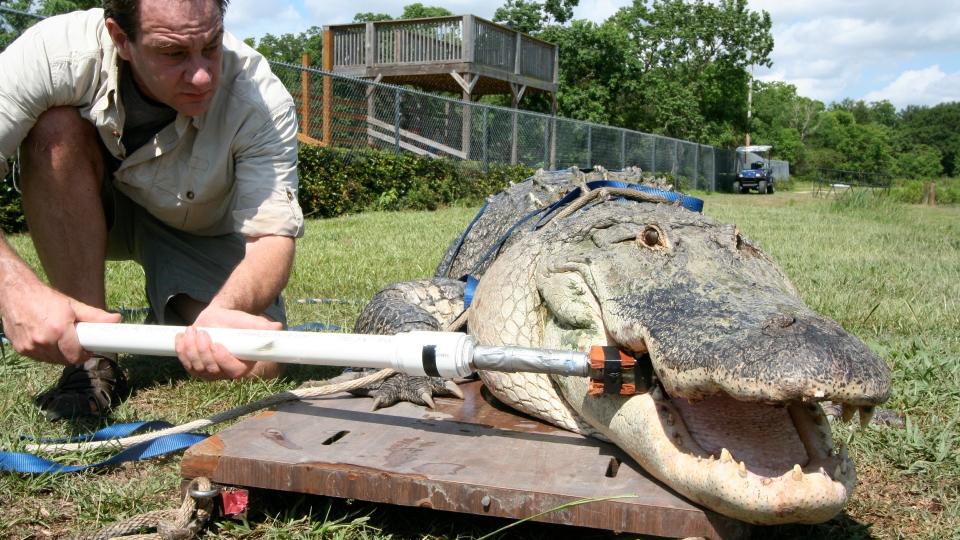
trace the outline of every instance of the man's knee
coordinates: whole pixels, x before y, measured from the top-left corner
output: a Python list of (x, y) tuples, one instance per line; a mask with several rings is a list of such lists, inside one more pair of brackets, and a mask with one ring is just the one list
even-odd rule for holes
[(93, 124), (83, 118), (76, 107), (63, 106), (49, 109), (41, 114), (21, 146), (21, 157), (26, 160), (35, 159), (51, 160), (65, 154), (80, 155), (102, 161), (97, 140), (98, 134)]

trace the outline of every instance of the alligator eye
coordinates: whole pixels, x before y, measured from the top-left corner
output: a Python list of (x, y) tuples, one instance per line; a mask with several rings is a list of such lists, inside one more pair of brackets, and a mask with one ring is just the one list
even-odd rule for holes
[(660, 231), (653, 227), (647, 227), (643, 232), (640, 238), (643, 243), (648, 247), (654, 248), (663, 245)]

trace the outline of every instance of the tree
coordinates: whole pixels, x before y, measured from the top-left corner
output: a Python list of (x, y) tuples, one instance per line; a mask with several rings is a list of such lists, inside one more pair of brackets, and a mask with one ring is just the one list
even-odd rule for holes
[(815, 166), (826, 168), (886, 173), (893, 172), (893, 134), (892, 129), (876, 122), (858, 123), (854, 113), (839, 108), (820, 113), (819, 126), (811, 141), (814, 146), (831, 150), (831, 162), (814, 162)]
[(353, 19), (353, 22), (376, 22), (393, 20), (393, 17), (388, 14), (382, 13), (365, 12), (361, 12), (356, 14)]
[(494, 21), (510, 27), (520, 32), (531, 34), (537, 33), (543, 30), (545, 19), (541, 3), (535, 1), (525, 0), (507, 0), (506, 4), (495, 11), (493, 18)]
[(634, 70), (630, 44), (627, 34), (621, 28), (606, 23), (599, 25), (587, 20), (574, 20), (569, 27), (549, 26), (538, 36), (557, 45), (559, 49), (560, 65), (559, 76), (560, 82), (557, 96), (560, 115), (582, 120), (626, 126), (629, 121), (626, 117), (630, 109), (631, 96), (636, 96), (640, 87), (632, 74)]
[[(26, 29), (39, 20), (40, 16), (18, 15), (6, 12), (0, 12), (0, 51), (2, 51)], [(32, 0), (13, 0), (15, 1), (5, 3), (4, 7), (14, 10), (26, 13), (32, 12)]]
[(953, 176), (960, 175), (960, 102), (942, 103), (932, 107), (910, 106), (903, 110), (900, 115), (899, 124), (898, 141), (902, 148), (907, 149), (915, 145), (927, 145), (940, 150), (942, 170), (948, 175)]
[(400, 19), (408, 19), (450, 16), (454, 14), (446, 9), (441, 7), (429, 6), (425, 6), (420, 3), (416, 3), (404, 6), (403, 12)]
[(938, 177), (943, 174), (942, 157), (940, 150), (935, 147), (923, 144), (917, 144), (903, 149), (896, 154), (895, 175), (906, 178), (931, 178)]
[(313, 64), (322, 59), (323, 43), (323, 29), (315, 25), (305, 31), (298, 34), (282, 34), (277, 36), (267, 33), (258, 41), (253, 38), (245, 38), (245, 42), (256, 49), (268, 59), (293, 64), (300, 64), (304, 53), (309, 54)]
[(538, 2), (534, 0), (507, 0), (504, 5), (496, 10), (493, 20), (507, 25), (520, 32), (531, 34), (535, 34), (543, 30), (551, 21), (555, 24), (563, 24), (572, 19), (574, 7), (578, 6), (579, 0), (547, 0), (543, 2)]
[[(547, 26), (540, 37), (560, 44), (560, 108), (575, 118), (589, 118), (599, 114), (624, 127), (710, 142), (729, 143), (746, 129), (747, 68), (752, 65), (769, 65), (773, 42), (770, 17), (767, 13), (749, 11), (745, 0), (721, 0), (717, 2), (670, 0), (634, 0), (633, 5), (623, 8), (600, 26), (575, 20), (569, 27)], [(594, 85), (603, 86), (604, 91), (593, 90)]]

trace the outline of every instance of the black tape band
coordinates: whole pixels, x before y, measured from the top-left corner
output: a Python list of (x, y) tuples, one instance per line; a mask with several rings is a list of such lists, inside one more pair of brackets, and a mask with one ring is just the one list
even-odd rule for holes
[(422, 363), (424, 372), (429, 376), (440, 377), (436, 361), (436, 345), (427, 345), (422, 347)]

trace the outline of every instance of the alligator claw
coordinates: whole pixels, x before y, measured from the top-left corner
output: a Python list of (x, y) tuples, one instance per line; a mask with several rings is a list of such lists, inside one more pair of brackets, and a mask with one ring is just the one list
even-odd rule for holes
[(434, 397), (453, 396), (463, 399), (463, 394), (457, 386), (451, 381), (435, 377), (415, 377), (404, 374), (395, 374), (377, 385), (352, 391), (354, 395), (373, 397), (372, 410), (388, 407), (400, 402), (407, 402), (432, 408), (436, 407)]
[(464, 395), (457, 384), (450, 380), (444, 381), (444, 386), (449, 393), (455, 397), (459, 399), (464, 399)]

